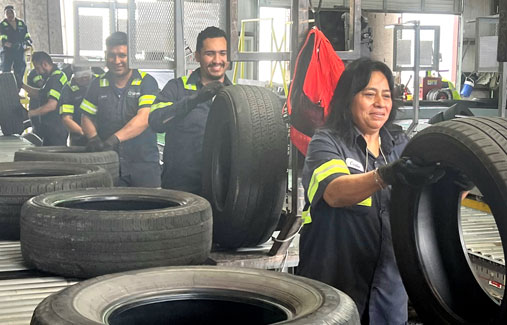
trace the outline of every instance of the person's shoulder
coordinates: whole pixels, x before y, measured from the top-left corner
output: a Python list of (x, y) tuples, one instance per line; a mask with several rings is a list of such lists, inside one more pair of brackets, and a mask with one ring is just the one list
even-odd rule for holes
[(4, 27), (8, 26), (8, 22), (7, 19), (3, 19), (0, 24), (0, 26), (4, 26)]
[(313, 139), (322, 139), (324, 140), (336, 142), (338, 139), (338, 137), (335, 131), (329, 128), (323, 127), (322, 128), (318, 128), (315, 132), (312, 138)]

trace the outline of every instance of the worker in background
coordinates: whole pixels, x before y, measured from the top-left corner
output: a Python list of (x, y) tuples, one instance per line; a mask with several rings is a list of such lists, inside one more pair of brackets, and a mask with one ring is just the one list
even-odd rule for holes
[(119, 186), (160, 187), (160, 171), (159, 156), (155, 133), (148, 126), (148, 117), (150, 109), (158, 91), (157, 81), (150, 75), (136, 69), (130, 69), (128, 65), (128, 39), (126, 34), (122, 32), (115, 32), (106, 39), (106, 64), (109, 71), (93, 81), (81, 105), (82, 112), (81, 125), (88, 140), (87, 148), (91, 151), (114, 150), (118, 152), (120, 159), (120, 175)]
[(5, 18), (0, 25), (0, 39), (2, 43), (3, 50), (2, 51), (2, 72), (9, 72), (13, 69), (18, 84), (21, 84), (26, 66), (24, 51), (26, 46), (32, 46), (32, 41), (26, 25), (22, 20), (16, 18), (15, 8), (11, 5), (8, 5), (4, 8)]
[(397, 110), (393, 105), (393, 91), (394, 85), (392, 73), (384, 63), (363, 58), (349, 64), (338, 82), (330, 107), (330, 114), (323, 128), (317, 130), (309, 145), (303, 171), (306, 206), (303, 213), (304, 223), (300, 239), (300, 260), (297, 274), (321, 281), (333, 286), (349, 295), (356, 304), (363, 324), (407, 324), (407, 296), (398, 269), (393, 250), (389, 217), (390, 185), (397, 182), (416, 187), (421, 187), (437, 181), (445, 172), (435, 164), (429, 165), (399, 156), (409, 139), (401, 130), (396, 132), (388, 130)]
[[(36, 69), (32, 69), (28, 74), (27, 79), (27, 85), (33, 88), (42, 88), (47, 80), (42, 75), (38, 73)], [(30, 118), (32, 127), (32, 132), (36, 134), (36, 135), (40, 137), (41, 120), (41, 116), (35, 116)], [(33, 110), (38, 108), (41, 106), (39, 98), (31, 97), (29, 99), (29, 110)]]
[(70, 134), (70, 146), (84, 146), (87, 144), (87, 140), (81, 127), (81, 112), (80, 105), (91, 83), (93, 76), (92, 71), (90, 67), (78, 67), (74, 66), (72, 69), (73, 75), (71, 82), (66, 84), (63, 89), (61, 98), (59, 104), (59, 113), (63, 122)]
[(67, 81), (67, 77), (53, 62), (50, 56), (45, 52), (34, 52), (32, 56), (32, 62), (38, 74), (42, 75), (43, 79), (46, 79), (42, 88), (33, 88), (23, 83), (22, 87), (28, 94), (32, 98), (40, 100), (40, 107), (29, 110), (28, 115), (31, 120), (40, 116), (40, 124), (39, 135), (43, 141), (43, 146), (66, 146), (68, 133), (59, 116), (58, 109), (58, 103), (60, 99), (62, 90)]
[(228, 67), (227, 45), (226, 34), (217, 27), (208, 27), (199, 33), (196, 44), (195, 59), (201, 66), (189, 75), (169, 81), (158, 95), (151, 109), (149, 120), (151, 128), (158, 132), (165, 132), (165, 143), (163, 159), (162, 187), (200, 194), (201, 190), (201, 167), (202, 145), (206, 122), (213, 98), (218, 91), (225, 85), (232, 85), (225, 72)]

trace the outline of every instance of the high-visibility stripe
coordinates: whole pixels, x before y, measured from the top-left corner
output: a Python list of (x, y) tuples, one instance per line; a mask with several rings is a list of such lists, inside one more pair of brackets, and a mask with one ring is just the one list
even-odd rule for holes
[(138, 104), (140, 107), (143, 106), (149, 105), (151, 106), (155, 100), (156, 96), (154, 95), (144, 95), (139, 97)]
[(139, 85), (140, 85), (142, 81), (142, 79), (134, 79), (133, 81), (132, 79), (131, 85), (136, 85), (134, 86)]
[(81, 102), (80, 108), (86, 112), (93, 115), (96, 115), (97, 111), (97, 106), (85, 99), (83, 99), (82, 104)]
[(104, 78), (100, 79), (100, 87), (107, 87), (109, 86), (109, 82), (108, 79)]
[(8, 39), (7, 35), (0, 35), (0, 40), (4, 40), (5, 38), (5, 40)]
[(315, 169), (312, 175), (309, 186), (307, 195), (309, 200), (311, 204), (316, 193), (320, 182), (326, 178), (331, 175), (340, 173), (343, 174), (351, 174), (346, 164), (343, 160), (332, 159)]
[(151, 106), (150, 112), (152, 112), (160, 108), (161, 108), (173, 105), (173, 102), (160, 102)]
[(73, 92), (79, 91), (80, 89), (81, 88), (77, 85), (71, 85), (70, 87)]
[(25, 35), (25, 40), (31, 38), (30, 32), (29, 34), (28, 31)]
[(60, 110), (59, 112), (60, 114), (67, 113), (73, 114), (74, 112), (74, 105), (68, 104), (64, 104), (60, 106)]
[(23, 23), (20, 21), (18, 21), (18, 26), (23, 26)]
[(372, 200), (371, 196), (362, 201), (358, 203), (357, 204), (357, 205), (371, 207), (372, 205)]
[(40, 75), (35, 76), (33, 79), (32, 79), (34, 83), (39, 82), (37, 81), (42, 80), (42, 76)]
[(197, 86), (194, 84), (189, 84), (187, 83), (188, 79), (188, 78), (189, 77), (185, 76), (180, 77), (182, 78), (183, 85), (185, 89), (193, 90), (197, 90)]
[(139, 70), (137, 71), (140, 73), (141, 77), (141, 79), (145, 79), (143, 78), (145, 77), (147, 73), (143, 71)]
[(67, 82), (67, 77), (64, 72), (63, 74), (62, 72), (62, 75), (59, 80), (62, 85), (62, 86), (66, 84)]
[(8, 23), (4, 21), (2, 24), (5, 26), (9, 25), (8, 24)]
[(60, 96), (60, 92), (57, 91), (53, 89), (52, 88), (49, 92), (48, 97), (51, 96), (55, 98), (57, 100), (59, 100)]
[(308, 224), (312, 222), (312, 220), (310, 212), (310, 208), (307, 209), (309, 210), (302, 211), (302, 213), (303, 225)]

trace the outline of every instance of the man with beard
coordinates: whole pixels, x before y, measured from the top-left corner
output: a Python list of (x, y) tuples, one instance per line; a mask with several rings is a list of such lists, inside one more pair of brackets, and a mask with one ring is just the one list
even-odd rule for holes
[(149, 124), (156, 132), (165, 132), (165, 144), (163, 158), (162, 187), (200, 194), (201, 190), (201, 175), (202, 145), (206, 122), (213, 98), (218, 91), (225, 85), (231, 85), (230, 81), (225, 74), (229, 64), (227, 54), (227, 42), (225, 32), (216, 27), (208, 27), (199, 33), (196, 44), (195, 59), (201, 66), (188, 76), (170, 80), (159, 94), (152, 106), (149, 118)]
[(57, 109), (63, 87), (67, 82), (67, 77), (53, 62), (50, 56), (45, 52), (34, 52), (32, 56), (32, 62), (37, 73), (43, 77), (46, 81), (41, 89), (31, 87), (24, 84), (22, 86), (31, 98), (39, 99), (41, 107), (29, 110), (28, 115), (32, 120), (40, 115), (40, 126), (38, 132), (43, 141), (43, 146), (65, 146), (68, 134), (59, 116)]
[(106, 61), (108, 72), (93, 81), (82, 102), (80, 108), (82, 109), (81, 126), (88, 140), (88, 151), (116, 150), (120, 159), (120, 178), (117, 185), (122, 186), (151, 187), (160, 187), (160, 172), (159, 157), (155, 133), (148, 126), (148, 117), (151, 106), (159, 89), (156, 80), (150, 75), (136, 69), (130, 69), (128, 65), (128, 39), (127, 34), (120, 32), (115, 32), (106, 39)]

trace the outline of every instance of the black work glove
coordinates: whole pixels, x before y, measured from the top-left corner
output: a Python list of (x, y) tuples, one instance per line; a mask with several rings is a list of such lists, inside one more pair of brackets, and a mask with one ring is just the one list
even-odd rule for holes
[(213, 81), (204, 86), (200, 89), (194, 94), (189, 97), (187, 103), (187, 110), (190, 110), (196, 107), (200, 103), (205, 102), (211, 99), (215, 96), (218, 91), (224, 87), (223, 83), (219, 81)]
[(120, 142), (117, 136), (113, 134), (105, 141), (104, 142), (104, 150), (110, 150), (117, 151), (119, 147)]
[(104, 151), (104, 144), (101, 139), (98, 135), (96, 135), (88, 140), (88, 142), (86, 146), (86, 150), (90, 152)]
[(425, 164), (421, 161), (415, 158), (403, 157), (387, 165), (378, 168), (378, 173), (383, 182), (390, 185), (395, 183), (399, 183), (415, 187), (420, 187), (437, 182), (445, 174), (445, 170), (436, 163)]

